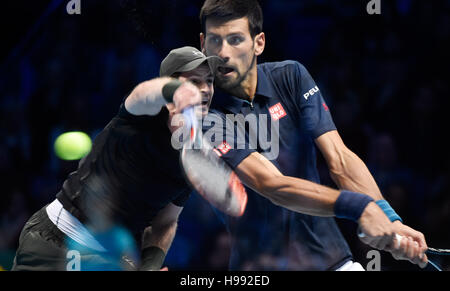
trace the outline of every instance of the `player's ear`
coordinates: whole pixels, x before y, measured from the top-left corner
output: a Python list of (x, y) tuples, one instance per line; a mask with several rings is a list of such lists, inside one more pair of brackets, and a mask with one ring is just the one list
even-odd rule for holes
[(256, 56), (260, 56), (263, 52), (265, 48), (265, 36), (264, 32), (262, 32), (256, 36), (255, 39), (255, 54)]
[(202, 33), (200, 33), (200, 42), (202, 54), (203, 52), (205, 55), (205, 49), (204, 45), (205, 39), (205, 35)]

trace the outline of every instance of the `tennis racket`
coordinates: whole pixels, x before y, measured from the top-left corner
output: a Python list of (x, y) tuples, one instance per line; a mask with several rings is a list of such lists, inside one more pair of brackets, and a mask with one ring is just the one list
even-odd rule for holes
[(180, 157), (185, 176), (188, 181), (191, 185), (202, 197), (219, 210), (228, 215), (236, 217), (242, 216), (245, 210), (248, 198), (245, 189), (240, 180), (227, 164), (214, 153), (214, 149), (209, 142), (201, 136), (197, 119), (195, 114), (194, 107), (189, 107), (183, 111), (184, 118), (187, 126), (190, 130), (190, 139), (183, 145)]

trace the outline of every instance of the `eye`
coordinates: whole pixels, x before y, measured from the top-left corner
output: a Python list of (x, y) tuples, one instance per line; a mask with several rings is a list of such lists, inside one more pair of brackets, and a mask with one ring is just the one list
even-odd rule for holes
[(238, 36), (233, 36), (228, 39), (228, 43), (233, 46), (239, 45), (244, 39), (242, 37)]
[(208, 43), (210, 43), (212, 45), (218, 45), (222, 42), (221, 41), (220, 37), (216, 36), (209, 36), (208, 39)]
[(198, 79), (191, 79), (190, 81), (195, 85), (200, 85), (201, 83), (202, 82)]

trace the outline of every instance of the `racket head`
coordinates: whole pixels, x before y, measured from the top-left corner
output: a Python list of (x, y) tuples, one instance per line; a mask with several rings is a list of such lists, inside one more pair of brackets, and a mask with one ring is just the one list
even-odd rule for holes
[(194, 142), (188, 142), (183, 146), (180, 158), (185, 177), (189, 183), (203, 198), (220, 211), (230, 216), (239, 217), (244, 214), (248, 199), (246, 191), (243, 185), (238, 177), (227, 164), (214, 153), (212, 148), (207, 141), (203, 140), (200, 148), (193, 146)]

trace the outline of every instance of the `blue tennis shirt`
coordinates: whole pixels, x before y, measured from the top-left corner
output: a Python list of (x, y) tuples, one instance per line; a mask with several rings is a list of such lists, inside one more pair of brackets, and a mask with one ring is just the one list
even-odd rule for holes
[[(258, 77), (257, 90), (252, 103), (240, 99), (220, 92), (215, 96), (210, 113), (205, 119), (203, 125), (204, 135), (214, 143), (216, 153), (234, 169), (253, 152), (259, 152), (267, 158), (285, 175), (320, 183), (319, 175), (316, 166), (316, 151), (314, 140), (323, 134), (336, 129), (328, 107), (318, 87), (304, 66), (294, 61), (259, 64), (257, 69)], [(334, 270), (352, 258), (351, 252), (334, 219), (311, 216), (293, 212), (275, 205), (270, 201), (247, 187), (248, 201), (246, 212), (239, 218), (225, 217), (227, 227), (232, 236), (232, 252), (230, 262), (230, 269), (235, 270)]]

